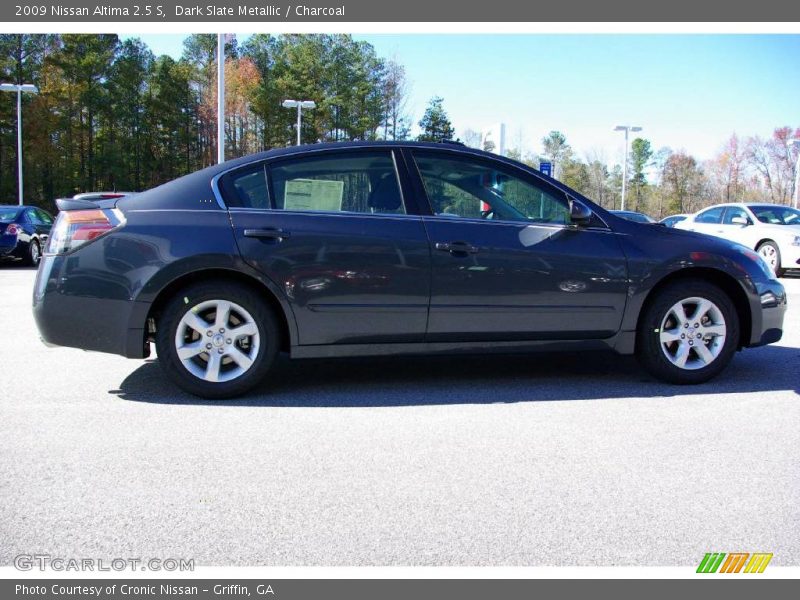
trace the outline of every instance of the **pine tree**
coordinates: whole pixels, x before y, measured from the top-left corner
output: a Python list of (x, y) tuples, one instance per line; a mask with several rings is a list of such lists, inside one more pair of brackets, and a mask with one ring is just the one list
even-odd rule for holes
[(422, 132), (418, 137), (418, 141), (437, 142), (452, 140), (454, 136), (454, 130), (446, 112), (443, 107), (443, 98), (437, 96), (431, 99), (422, 119), (418, 122)]

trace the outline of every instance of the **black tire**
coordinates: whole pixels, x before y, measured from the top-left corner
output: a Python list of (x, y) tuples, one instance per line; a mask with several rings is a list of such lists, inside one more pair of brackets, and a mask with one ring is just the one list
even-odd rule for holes
[[(262, 381), (273, 365), (279, 349), (280, 330), (276, 316), (264, 300), (253, 289), (238, 283), (227, 281), (212, 281), (191, 285), (178, 291), (168, 302), (157, 321), (156, 345), (159, 362), (167, 375), (178, 387), (193, 395), (209, 399), (230, 399), (244, 394)], [(189, 371), (179, 356), (176, 344), (176, 335), (182, 319), (191, 309), (215, 300), (221, 300), (231, 302), (247, 311), (257, 327), (259, 344), (249, 368), (240, 375), (228, 381), (218, 382), (207, 381)], [(206, 352), (192, 359), (201, 364), (209, 365)], [(201, 341), (207, 341), (201, 336)]]
[(766, 248), (770, 248), (774, 251), (776, 260), (776, 264), (774, 270), (776, 278), (782, 277), (787, 270), (781, 267), (781, 263), (782, 265), (780, 249), (774, 241), (768, 240), (758, 245), (756, 251), (760, 253)]
[[(636, 354), (643, 367), (656, 378), (670, 383), (681, 384), (696, 384), (705, 382), (716, 376), (727, 367), (739, 345), (740, 325), (737, 311), (730, 297), (721, 288), (698, 279), (687, 279), (672, 283), (657, 292), (657, 296), (647, 305), (640, 319), (637, 333)], [(677, 344), (685, 344), (682, 339), (671, 344), (662, 342), (661, 332), (662, 322), (674, 325), (682, 335), (684, 330), (670, 321), (668, 315), (675, 305), (691, 298), (700, 298), (710, 301), (724, 318), (725, 330), (724, 342), (717, 341), (713, 350), (719, 353), (704, 366), (697, 367), (702, 361), (696, 347), (690, 348), (686, 365), (694, 364), (696, 368), (682, 368), (669, 359), (666, 354), (677, 355)], [(695, 323), (690, 322), (685, 330), (692, 343), (700, 343), (689, 331), (703, 332), (703, 329), (693, 330)], [(705, 347), (711, 348), (712, 342), (701, 341)]]
[(37, 267), (40, 261), (41, 257), (41, 248), (39, 243), (37, 239), (32, 239), (28, 245), (28, 250), (24, 257), (23, 261), (25, 265)]

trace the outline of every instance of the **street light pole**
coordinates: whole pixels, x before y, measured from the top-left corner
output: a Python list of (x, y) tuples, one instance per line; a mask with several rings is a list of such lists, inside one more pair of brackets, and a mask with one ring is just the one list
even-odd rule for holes
[(17, 140), (18, 174), (18, 204), (23, 206), (23, 168), (22, 145), (22, 123), (21, 102), (22, 92), (37, 93), (38, 89), (34, 85), (28, 84), (12, 84), (4, 83), (0, 85), (0, 91), (17, 92)]
[(798, 199), (800, 196), (800, 138), (796, 138), (789, 140), (788, 145), (790, 149), (793, 148), (797, 149), (797, 157), (795, 167), (795, 174), (794, 191), (793, 204), (794, 208), (798, 208)]
[(282, 102), (282, 106), (285, 108), (297, 108), (297, 145), (301, 145), (302, 109), (312, 109), (316, 108), (316, 102), (309, 100), (305, 100), (301, 101), (299, 100), (287, 99)]
[(625, 146), (624, 153), (623, 176), (622, 187), (621, 210), (625, 210), (625, 199), (627, 184), (628, 154), (628, 146), (629, 132), (637, 132), (642, 130), (642, 128), (637, 126), (623, 125), (619, 125), (614, 128), (614, 131), (625, 131)]
[(225, 157), (225, 141), (224, 137), (225, 129), (225, 123), (224, 119), (225, 111), (225, 75), (224, 71), (225, 67), (225, 46), (226, 34), (218, 34), (217, 39), (217, 94), (218, 98), (217, 123), (217, 130), (218, 146), (217, 150), (218, 164), (224, 163)]

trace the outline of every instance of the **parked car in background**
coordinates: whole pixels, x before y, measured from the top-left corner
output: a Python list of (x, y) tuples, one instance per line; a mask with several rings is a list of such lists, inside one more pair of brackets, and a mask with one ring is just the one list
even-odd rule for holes
[(700, 383), (722, 372), (737, 350), (780, 340), (787, 293), (758, 254), (737, 244), (693, 233), (631, 222), (606, 211), (572, 189), (517, 161), (460, 145), (404, 142), (353, 142), (277, 149), (212, 166), (132, 197), (95, 202), (65, 198), (34, 285), (33, 310), (40, 333), (47, 343), (143, 358), (155, 342), (159, 361), (171, 381), (190, 393), (209, 398), (229, 398), (246, 392), (266, 377), (281, 349), (296, 358), (467, 352), (602, 349), (637, 355), (653, 376), (674, 383)]
[(624, 219), (639, 223), (651, 224), (655, 223), (655, 220), (645, 214), (638, 212), (634, 211), (620, 210), (611, 210), (610, 212), (615, 215)]
[(740, 243), (758, 252), (778, 276), (782, 276), (787, 269), (800, 269), (800, 210), (785, 205), (757, 203), (730, 203), (716, 205), (702, 210), (676, 225), (677, 228), (698, 232), (723, 238)]
[(665, 217), (658, 222), (660, 224), (667, 227), (675, 227), (677, 223), (678, 223), (686, 219), (690, 215), (684, 214), (678, 214)]
[(0, 205), (0, 257), (13, 257), (21, 259), (27, 264), (34, 266), (38, 265), (44, 247), (47, 241), (54, 220), (50, 214), (42, 209), (34, 206)]

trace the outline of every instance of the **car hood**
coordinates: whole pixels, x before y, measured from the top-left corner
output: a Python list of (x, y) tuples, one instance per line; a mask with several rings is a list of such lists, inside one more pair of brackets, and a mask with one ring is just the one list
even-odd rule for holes
[[(678, 228), (662, 227), (657, 227), (658, 234), (664, 236), (681, 237), (694, 239), (701, 243), (698, 247), (698, 249), (708, 250), (725, 248), (730, 249), (737, 248), (746, 248), (746, 246), (738, 242), (723, 238), (702, 233)], [(642, 224), (643, 227), (651, 227), (651, 225), (646, 225)]]

